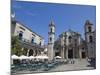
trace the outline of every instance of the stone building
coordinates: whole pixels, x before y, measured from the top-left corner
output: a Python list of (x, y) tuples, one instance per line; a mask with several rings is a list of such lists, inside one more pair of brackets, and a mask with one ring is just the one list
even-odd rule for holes
[[(73, 30), (70, 30), (66, 31), (60, 34), (59, 37), (59, 47), (61, 48), (57, 48), (61, 50), (59, 50), (55, 49), (57, 50), (54, 52), (57, 52), (58, 51), (60, 56), (64, 59), (70, 59), (77, 58), (81, 58), (82, 56), (81, 57), (82, 48), (83, 47), (81, 47), (83, 43), (82, 44), (82, 39), (80, 34), (77, 32), (71, 31)], [(59, 54), (55, 53), (55, 55), (55, 56)], [(85, 58), (85, 55), (84, 56)]]
[(52, 60), (54, 57), (55, 52), (54, 51), (54, 47), (55, 35), (55, 26), (52, 20), (49, 25), (48, 40), (48, 54), (49, 60)]
[(89, 22), (91, 21), (87, 20), (85, 23), (84, 28), (85, 36), (84, 34), (85, 39), (84, 39), (80, 36), (82, 35), (77, 32), (75, 32), (69, 29), (69, 30), (64, 32), (60, 34), (58, 39), (56, 40), (54, 44), (54, 48), (55, 56), (60, 56), (64, 59), (67, 59), (80, 58), (80, 59), (88, 57), (89, 58), (95, 58), (96, 54), (96, 31), (93, 27), (93, 24)]
[(20, 45), (22, 48), (22, 50), (27, 50), (27, 54), (25, 55), (29, 56), (42, 54), (40, 53), (45, 49), (43, 48), (44, 42), (44, 38), (40, 36), (40, 35), (35, 32), (34, 32), (30, 29), (24, 25), (20, 22), (15, 20), (15, 16), (12, 15), (11, 20), (12, 18), (11, 25), (11, 35), (14, 36), (18, 36), (18, 38), (20, 41)]
[(27, 54), (25, 55), (30, 56), (42, 55), (40, 54), (44, 52), (45, 49), (45, 54), (47, 54), (49, 58), (49, 60), (54, 60), (52, 59), (56, 56), (60, 56), (64, 59), (69, 59), (80, 58), (80, 59), (88, 57), (89, 58), (95, 58), (96, 50), (96, 30), (94, 30), (93, 26), (94, 25), (87, 20), (85, 23), (84, 28), (85, 35), (85, 39), (82, 38), (80, 33), (74, 31), (70, 29), (69, 30), (64, 32), (60, 34), (57, 40), (55, 40), (55, 25), (53, 21), (51, 21), (49, 25), (48, 38), (48, 46), (47, 44), (45, 48), (44, 45), (44, 38), (39, 35), (18, 21), (15, 20), (14, 15), (12, 15), (11, 30), (11, 35), (14, 36), (18, 36), (18, 37), (20, 41), (20, 45), (22, 48), (22, 50), (27, 50)]
[(90, 58), (95, 58), (96, 54), (96, 30), (94, 28), (92, 23), (88, 20), (85, 22), (84, 28), (85, 34), (86, 47), (87, 51), (87, 57)]

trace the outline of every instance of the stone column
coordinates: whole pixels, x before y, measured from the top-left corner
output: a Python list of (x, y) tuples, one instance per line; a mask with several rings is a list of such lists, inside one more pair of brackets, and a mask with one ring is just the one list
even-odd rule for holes
[(79, 51), (79, 58), (82, 59), (82, 52), (80, 48)]
[(72, 51), (73, 49), (73, 60), (75, 57), (75, 48), (73, 46)]
[(35, 50), (33, 50), (33, 56), (35, 56)]
[(66, 59), (68, 59), (68, 46), (66, 49)]
[(29, 53), (30, 49), (28, 49), (27, 52), (27, 56), (29, 56)]
[(61, 52), (61, 56), (64, 60), (64, 48), (62, 48)]

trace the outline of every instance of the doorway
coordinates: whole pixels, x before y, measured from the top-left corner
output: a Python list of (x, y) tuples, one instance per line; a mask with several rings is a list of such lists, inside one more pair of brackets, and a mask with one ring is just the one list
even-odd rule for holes
[(71, 59), (73, 58), (73, 49), (69, 49), (68, 52), (68, 58)]
[(82, 58), (86, 58), (86, 56), (85, 52), (82, 52)]
[(34, 50), (30, 49), (29, 54), (29, 56), (33, 56), (33, 51)]

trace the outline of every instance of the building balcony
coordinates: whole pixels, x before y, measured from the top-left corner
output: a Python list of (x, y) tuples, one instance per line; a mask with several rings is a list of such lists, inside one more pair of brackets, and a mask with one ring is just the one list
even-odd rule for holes
[(31, 42), (30, 40), (23, 38), (18, 40), (23, 44), (27, 44), (31, 46), (41, 47), (42, 49), (42, 46), (41, 45), (34, 42)]

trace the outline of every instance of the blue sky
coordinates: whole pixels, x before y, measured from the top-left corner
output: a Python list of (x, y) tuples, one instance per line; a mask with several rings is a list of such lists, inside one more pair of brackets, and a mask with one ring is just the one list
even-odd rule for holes
[(54, 37), (58, 38), (58, 34), (59, 35), (63, 32), (69, 30), (67, 29), (71, 29), (71, 30), (79, 32), (81, 35), (82, 33), (82, 37), (84, 37), (84, 24), (86, 20), (90, 20), (94, 25), (95, 28), (96, 22), (96, 15), (95, 17), (96, 13), (96, 7), (94, 6), (84, 5), (80, 5), (64, 4), (48, 3), (33, 2), (29, 2), (17, 1), (13, 0), (12, 2), (11, 11), (15, 13), (16, 16), (15, 17), (16, 20), (19, 21), (25, 25), (29, 28), (43, 37), (44, 37), (45, 41), (46, 44), (48, 41), (48, 26), (51, 20), (53, 20), (55, 24), (56, 29), (55, 30), (55, 34), (56, 36)]

